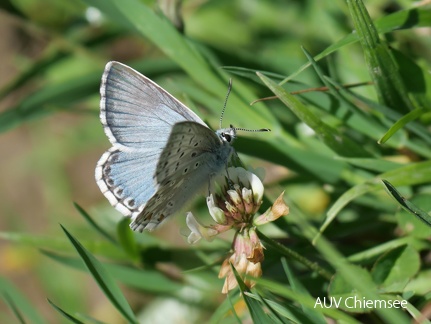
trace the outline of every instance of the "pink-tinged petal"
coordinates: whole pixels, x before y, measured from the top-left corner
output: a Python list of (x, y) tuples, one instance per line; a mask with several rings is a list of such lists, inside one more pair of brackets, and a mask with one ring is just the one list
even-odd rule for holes
[(227, 276), (225, 280), (224, 285), (222, 289), (222, 293), (225, 294), (226, 294), (230, 291), (228, 290), (232, 290), (237, 287), (238, 284), (234, 275), (233, 272), (230, 272)]
[(221, 266), (218, 276), (218, 278), (221, 278), (226, 277), (227, 273), (231, 271), (230, 264), (230, 258), (228, 258), (224, 260)]
[(283, 199), (284, 191), (283, 191), (270, 208), (263, 214), (257, 217), (254, 221), (254, 225), (258, 226), (275, 220), (279, 218), (280, 217), (285, 216), (289, 214), (289, 208), (286, 204)]
[(242, 188), (242, 195), (244, 203), (245, 209), (245, 213), (250, 215), (251, 214), (252, 214), (254, 207), (253, 199), (253, 195), (252, 190), (246, 188)]
[[(249, 262), (246, 273), (249, 276), (253, 276), (251, 277), (257, 278), (261, 277), (262, 273), (261, 264), (260, 262), (255, 263), (251, 262)], [(250, 288), (254, 287), (256, 283), (256, 282), (249, 278), (246, 278), (244, 281), (245, 284)]]

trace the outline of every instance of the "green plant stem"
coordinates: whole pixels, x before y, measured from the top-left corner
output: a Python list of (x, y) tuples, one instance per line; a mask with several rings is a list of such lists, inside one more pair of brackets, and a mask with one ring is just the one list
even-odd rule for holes
[(270, 246), (276, 250), (280, 253), (286, 256), (296, 260), (304, 265), (310, 269), (316, 272), (324, 278), (331, 281), (333, 274), (319, 265), (317, 262), (313, 262), (294, 251), (290, 249), (276, 241), (264, 235), (262, 232), (258, 231), (258, 237), (269, 246)]

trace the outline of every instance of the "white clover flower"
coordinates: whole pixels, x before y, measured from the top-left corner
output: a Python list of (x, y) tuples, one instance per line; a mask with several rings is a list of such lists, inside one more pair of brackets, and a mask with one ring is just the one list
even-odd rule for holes
[(189, 212), (186, 219), (187, 225), (191, 232), (188, 237), (188, 243), (193, 244), (203, 238), (209, 241), (213, 240), (215, 236), (230, 229), (236, 230), (235, 237), (232, 243), (232, 252), (229, 257), (224, 260), (219, 273), (219, 278), (226, 278), (222, 292), (226, 293), (237, 286), (237, 282), (231, 267), (233, 265), (247, 286), (251, 288), (256, 284), (253, 280), (245, 277), (260, 277), (262, 273), (261, 263), (264, 259), (264, 247), (259, 238), (255, 227), (273, 221), (289, 213), (289, 209), (283, 199), (284, 191), (265, 213), (255, 218), (255, 215), (262, 203), (264, 191), (262, 171), (259, 176), (241, 167), (229, 167), (224, 174), (217, 176), (211, 184), (210, 193), (206, 200), (210, 215), (215, 222), (215, 225), (204, 226)]
[(199, 221), (195, 218), (191, 212), (188, 212), (186, 218), (186, 222), (188, 227), (191, 231), (191, 232), (188, 237), (188, 243), (190, 244), (194, 244), (198, 242), (202, 237), (209, 241), (213, 240), (215, 236), (219, 233), (217, 230), (207, 227), (206, 227), (199, 223)]
[(214, 221), (219, 224), (223, 224), (226, 222), (226, 218), (223, 210), (216, 206), (215, 201), (214, 203), (214, 198), (212, 194), (209, 195), (206, 200), (209, 211), (209, 212)]

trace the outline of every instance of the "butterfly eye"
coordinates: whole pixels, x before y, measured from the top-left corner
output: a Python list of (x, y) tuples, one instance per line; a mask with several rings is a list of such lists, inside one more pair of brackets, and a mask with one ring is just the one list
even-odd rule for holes
[(222, 134), (222, 135), (229, 144), (231, 141), (231, 136), (229, 134), (223, 133)]

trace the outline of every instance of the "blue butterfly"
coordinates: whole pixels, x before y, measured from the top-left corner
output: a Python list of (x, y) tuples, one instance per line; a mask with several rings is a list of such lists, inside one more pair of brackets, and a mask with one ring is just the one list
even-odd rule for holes
[(213, 131), (192, 111), (155, 83), (130, 67), (117, 62), (109, 62), (105, 68), (101, 84), (100, 118), (107, 136), (112, 144), (111, 148), (103, 154), (97, 164), (95, 176), (99, 188), (112, 205), (124, 215), (132, 218), (131, 228), (136, 231), (153, 230), (164, 220), (182, 209), (187, 202), (215, 175), (224, 169), (235, 151), (231, 145), (236, 136), (236, 128), (232, 127)]

